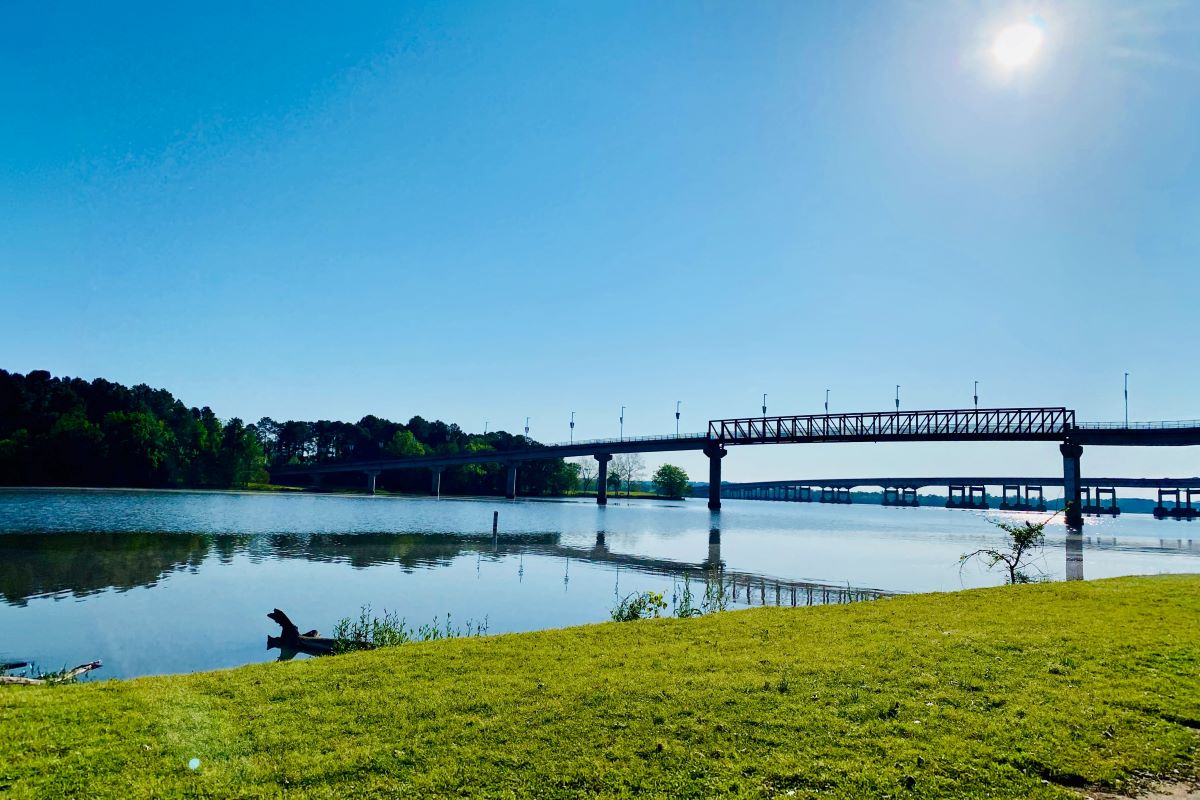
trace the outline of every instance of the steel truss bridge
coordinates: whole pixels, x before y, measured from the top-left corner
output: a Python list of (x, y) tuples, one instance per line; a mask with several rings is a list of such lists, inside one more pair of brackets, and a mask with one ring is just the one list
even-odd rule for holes
[(769, 444), (943, 441), (1057, 441), (1064, 460), (1063, 485), (1068, 504), (1068, 523), (1082, 524), (1080, 458), (1084, 445), (1127, 446), (1169, 446), (1200, 445), (1200, 420), (1125, 424), (1115, 423), (1077, 423), (1075, 412), (1064, 407), (1024, 407), (1018, 408), (962, 409), (746, 417), (711, 421), (705, 434), (585, 440), (546, 445), (534, 444), (512, 450), (353, 462), (296, 465), (272, 469), (272, 480), (302, 477), (317, 481), (324, 475), (343, 473), (365, 473), (369, 492), (373, 492), (377, 476), (384, 471), (426, 469), (432, 473), (431, 494), (439, 494), (441, 473), (448, 467), (480, 463), (498, 463), (507, 466), (506, 497), (516, 498), (518, 465), (534, 460), (593, 456), (598, 462), (597, 503), (607, 503), (607, 467), (614, 454), (679, 451), (702, 451), (709, 459), (709, 508), (717, 512), (721, 505), (721, 462), (730, 447)]

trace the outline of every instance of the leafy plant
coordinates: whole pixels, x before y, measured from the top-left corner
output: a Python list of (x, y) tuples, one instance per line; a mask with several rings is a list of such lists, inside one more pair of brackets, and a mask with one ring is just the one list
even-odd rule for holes
[(1006, 533), (1008, 549), (984, 548), (960, 556), (960, 566), (976, 558), (982, 559), (990, 569), (1002, 564), (1007, 572), (1006, 581), (1010, 584), (1019, 584), (1030, 583), (1045, 577), (1040, 571), (1036, 577), (1028, 572), (1030, 560), (1040, 553), (1045, 541), (1045, 527), (1054, 515), (1040, 522), (1023, 521), (1018, 523), (995, 519), (988, 520)]
[(668, 607), (662, 592), (645, 591), (630, 593), (621, 599), (611, 612), (612, 620), (619, 622), (624, 622), (652, 618), (658, 618), (663, 610)]

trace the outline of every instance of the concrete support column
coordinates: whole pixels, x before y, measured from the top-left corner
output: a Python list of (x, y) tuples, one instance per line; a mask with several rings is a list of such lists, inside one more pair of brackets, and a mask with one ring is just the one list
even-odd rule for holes
[(431, 481), (430, 496), (440, 497), (440, 489), (441, 477), (445, 467), (435, 467), (431, 469)]
[(1068, 528), (1078, 530), (1083, 528), (1083, 518), (1081, 506), (1081, 469), (1080, 465), (1083, 448), (1079, 445), (1071, 443), (1064, 443), (1059, 446), (1063, 459), (1065, 520)]
[(511, 462), (507, 465), (506, 488), (505, 498), (510, 499), (516, 499), (517, 474), (517, 462)]
[(376, 495), (376, 479), (380, 472), (378, 471), (366, 471), (365, 474), (367, 479), (366, 484), (366, 490), (368, 495)]
[(704, 453), (709, 459), (709, 493), (708, 508), (712, 511), (719, 511), (721, 507), (721, 460), (728, 452), (720, 446), (705, 447)]
[(598, 463), (597, 505), (607, 505), (607, 488), (608, 464), (614, 457), (610, 454), (600, 454), (594, 456)]

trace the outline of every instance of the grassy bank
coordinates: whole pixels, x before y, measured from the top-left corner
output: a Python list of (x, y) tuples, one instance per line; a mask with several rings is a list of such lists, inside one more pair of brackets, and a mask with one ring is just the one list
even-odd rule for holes
[(599, 625), (539, 633), (429, 643), (313, 661), (253, 666), (225, 672), (55, 688), (0, 690), (0, 797), (353, 796), (657, 794), (666, 796), (915, 797), (1073, 797), (1076, 785), (1126, 786), (1138, 772), (1197, 774), (1200, 737), (1200, 576), (1177, 576), (1044, 585), (904, 597), (849, 606), (738, 611), (699, 619)]

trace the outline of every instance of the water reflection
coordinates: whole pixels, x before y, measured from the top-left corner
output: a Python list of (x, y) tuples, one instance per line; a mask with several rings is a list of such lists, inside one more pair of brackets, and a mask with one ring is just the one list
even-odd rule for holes
[[(564, 559), (563, 588), (570, 586), (569, 561), (574, 560), (636, 570), (648, 574), (679, 577), (719, 573), (737, 585), (777, 585), (790, 598), (791, 587), (838, 587), (876, 596), (887, 593), (880, 589), (786, 579), (765, 573), (728, 571), (723, 560), (721, 528), (710, 520), (707, 548), (702, 559), (687, 561), (610, 550), (605, 530), (597, 530), (591, 547), (564, 543), (562, 533), (549, 532), (500, 535), (428, 533), (339, 533), (239, 535), (161, 532), (21, 534), (0, 534), (0, 601), (22, 607), (32, 597), (83, 597), (107, 590), (125, 591), (137, 587), (153, 586), (171, 573), (197, 570), (209, 556), (226, 565), (242, 554), (253, 563), (294, 559), (314, 562), (343, 563), (359, 570), (388, 563), (408, 572), (445, 566), (465, 555), (476, 555), (477, 571), (483, 560), (518, 556), (518, 581), (523, 579), (525, 554)], [(1069, 580), (1083, 580), (1084, 550), (1155, 553), (1165, 551), (1200, 552), (1200, 543), (1190, 539), (1129, 539), (1071, 534), (1065, 536), (1065, 577)]]
[(1083, 565), (1083, 536), (1069, 531), (1065, 538), (1065, 553), (1066, 557), (1065, 574), (1067, 580), (1084, 580)]
[(524, 577), (524, 555), (534, 555), (564, 560), (564, 588), (569, 585), (569, 562), (573, 560), (635, 570), (642, 574), (697, 579), (715, 575), (742, 589), (742, 603), (769, 603), (764, 590), (755, 596), (746, 586), (773, 587), (774, 596), (807, 598), (807, 604), (870, 598), (888, 594), (880, 589), (791, 580), (762, 573), (726, 570), (721, 557), (721, 532), (717, 526), (710, 527), (705, 558), (692, 562), (609, 550), (604, 529), (597, 531), (591, 547), (563, 543), (561, 534), (552, 532), (506, 535), (384, 533), (233, 535), (147, 532), (107, 533), (0, 534), (0, 596), (8, 605), (23, 606), (33, 597), (82, 597), (111, 589), (119, 592), (141, 586), (153, 586), (173, 572), (196, 571), (211, 554), (218, 563), (228, 564), (242, 554), (252, 563), (295, 559), (314, 562), (343, 563), (359, 570), (390, 563), (407, 572), (446, 566), (465, 555), (476, 554), (477, 566), (485, 559), (497, 560), (510, 556), (518, 556), (518, 581)]
[[(208, 555), (213, 544), (211, 537), (196, 534), (136, 533), (67, 533), (54, 535), (32, 534), (0, 534), (0, 598), (10, 605), (22, 606), (31, 597), (62, 595), (82, 597), (110, 589), (123, 591), (142, 586), (152, 586), (171, 572), (197, 569)], [(218, 544), (218, 552), (224, 545)]]

